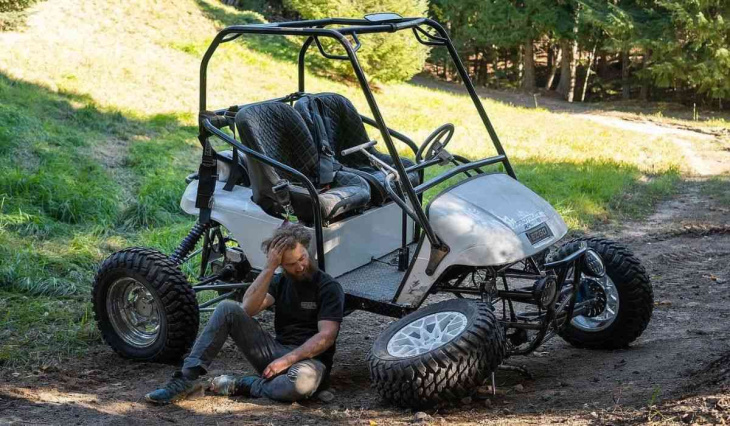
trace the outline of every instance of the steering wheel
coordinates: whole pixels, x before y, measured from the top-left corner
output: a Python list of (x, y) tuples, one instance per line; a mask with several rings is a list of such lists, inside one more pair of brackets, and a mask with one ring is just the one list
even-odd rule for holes
[[(432, 132), (421, 145), (416, 154), (416, 162), (419, 163), (423, 160), (429, 160), (441, 150), (445, 148), (453, 136), (455, 129), (454, 125), (450, 123), (446, 123)], [(426, 151), (425, 157), (422, 157), (424, 152)]]

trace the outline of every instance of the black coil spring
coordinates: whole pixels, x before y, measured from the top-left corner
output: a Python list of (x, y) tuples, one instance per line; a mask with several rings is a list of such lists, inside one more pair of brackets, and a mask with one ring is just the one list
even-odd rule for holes
[(170, 259), (177, 264), (181, 264), (183, 261), (194, 248), (205, 231), (206, 232), (210, 227), (210, 223), (200, 224), (202, 223), (196, 223), (171, 256)]

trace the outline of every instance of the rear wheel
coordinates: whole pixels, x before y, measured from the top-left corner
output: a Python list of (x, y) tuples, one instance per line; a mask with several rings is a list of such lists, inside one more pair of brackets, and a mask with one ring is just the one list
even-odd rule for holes
[(144, 248), (129, 248), (113, 254), (101, 266), (96, 276), (92, 294), (95, 317), (103, 338), (120, 356), (138, 360), (172, 362), (179, 360), (189, 350), (197, 335), (199, 320), (198, 306), (195, 294), (177, 265), (165, 255), (157, 251)]
[(561, 247), (556, 254), (556, 258), (562, 258), (576, 251), (584, 244), (596, 252), (604, 262), (606, 274), (603, 278), (582, 277), (585, 291), (598, 301), (595, 309), (585, 315), (577, 316), (560, 332), (560, 336), (569, 343), (577, 347), (604, 349), (624, 348), (639, 337), (647, 327), (653, 313), (653, 290), (647, 274), (640, 262), (629, 249), (613, 241), (602, 238), (589, 238), (570, 241)]
[(383, 398), (398, 405), (413, 408), (431, 407), (459, 401), (473, 393), (498, 366), (502, 362), (505, 352), (504, 338), (495, 316), (486, 304), (462, 299), (454, 299), (434, 304), (412, 313), (390, 325), (376, 340), (368, 356), (370, 375), (374, 386)]

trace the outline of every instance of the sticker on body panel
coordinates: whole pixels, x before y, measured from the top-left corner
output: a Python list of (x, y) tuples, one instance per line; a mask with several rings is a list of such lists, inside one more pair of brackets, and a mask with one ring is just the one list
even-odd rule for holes
[(514, 220), (514, 217), (506, 216), (500, 217), (500, 220), (508, 225), (516, 232), (523, 232), (539, 225), (542, 223), (547, 221), (548, 216), (542, 211), (528, 213), (518, 212), (514, 215), (520, 218)]

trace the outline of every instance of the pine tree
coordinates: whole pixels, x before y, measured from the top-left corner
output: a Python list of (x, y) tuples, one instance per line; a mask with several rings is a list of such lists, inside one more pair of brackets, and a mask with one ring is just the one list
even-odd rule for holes
[(652, 59), (648, 69), (658, 86), (689, 89), (719, 100), (730, 98), (730, 3), (726, 0), (656, 0), (657, 13), (650, 27), (659, 35), (652, 44)]
[[(422, 69), (429, 51), (427, 47), (419, 43), (410, 31), (402, 31), (392, 34), (366, 34), (358, 36), (364, 46), (358, 53), (358, 58), (368, 78), (382, 82), (401, 81), (408, 80)], [(328, 0), (285, 0), (286, 6), (297, 11), (304, 19), (321, 19), (329, 17), (361, 18), (366, 14), (386, 11), (397, 13), (405, 17), (425, 16), (427, 12), (427, 0), (380, 0), (354, 1)], [(349, 61), (324, 60), (320, 55), (310, 55), (313, 61), (319, 62), (321, 67), (332, 71), (346, 78), (350, 78), (354, 75)], [(328, 53), (344, 55), (344, 49), (330, 39), (323, 39), (321, 41)]]

